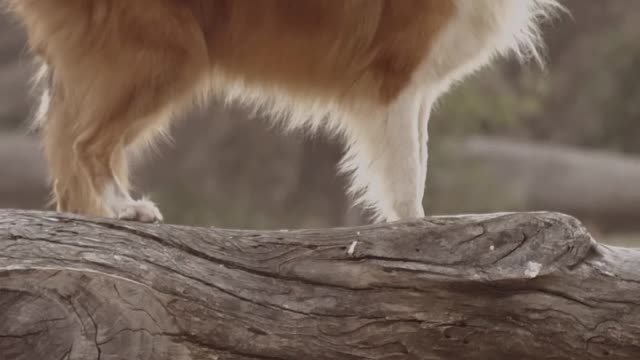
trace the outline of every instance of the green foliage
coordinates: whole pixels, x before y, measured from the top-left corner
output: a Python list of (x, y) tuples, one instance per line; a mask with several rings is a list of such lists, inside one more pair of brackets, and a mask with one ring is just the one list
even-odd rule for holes
[(550, 89), (548, 77), (542, 75), (539, 70), (531, 69), (524, 69), (514, 78), (506, 77), (504, 65), (486, 69), (454, 87), (448, 94), (444, 95), (435, 110), (431, 126), (432, 131), (436, 136), (447, 135), (459, 136), (482, 133), (500, 133), (521, 131), (525, 124), (524, 120), (542, 114), (544, 110), (544, 100)]

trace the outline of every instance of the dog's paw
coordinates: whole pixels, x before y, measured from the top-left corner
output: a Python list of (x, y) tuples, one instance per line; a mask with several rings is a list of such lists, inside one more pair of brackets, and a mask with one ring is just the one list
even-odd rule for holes
[(147, 223), (162, 222), (163, 220), (162, 214), (154, 203), (146, 199), (142, 199), (140, 200), (132, 200), (121, 203), (114, 207), (115, 217), (122, 220), (138, 221)]

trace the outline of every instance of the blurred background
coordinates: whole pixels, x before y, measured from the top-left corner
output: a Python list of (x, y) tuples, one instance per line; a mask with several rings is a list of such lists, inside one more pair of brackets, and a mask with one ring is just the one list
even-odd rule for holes
[[(547, 24), (544, 28), (548, 51), (548, 70), (542, 71), (533, 64), (523, 67), (513, 61), (503, 61), (476, 74), (442, 98), (431, 122), (430, 162), (425, 204), (429, 215), (506, 211), (545, 210), (561, 211), (579, 217), (598, 240), (614, 244), (640, 246), (640, 32), (636, 26), (640, 18), (640, 1), (618, 0), (564, 0), (572, 15)], [(264, 120), (250, 117), (247, 110), (237, 107), (225, 107), (215, 101), (208, 107), (185, 115), (173, 128), (174, 140), (136, 165), (134, 183), (157, 202), (169, 223), (264, 229), (341, 226), (365, 223), (367, 218), (344, 195), (345, 179), (334, 174), (342, 149), (338, 142), (321, 136), (281, 135)], [(27, 120), (34, 109), (34, 98), (29, 95), (30, 60), (24, 45), (25, 35), (10, 19), (0, 16), (0, 208), (44, 208), (47, 198), (45, 166), (35, 136), (29, 133)]]

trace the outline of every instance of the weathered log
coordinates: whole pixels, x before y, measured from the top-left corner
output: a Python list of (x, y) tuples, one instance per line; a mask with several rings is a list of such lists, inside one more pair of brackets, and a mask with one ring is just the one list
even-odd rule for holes
[(390, 224), (340, 229), (259, 232), (123, 222), (50, 213), (2, 210), (0, 214), (0, 359), (156, 359), (581, 359), (640, 359), (640, 251), (598, 245), (575, 218), (555, 213), (518, 213), (429, 218)]

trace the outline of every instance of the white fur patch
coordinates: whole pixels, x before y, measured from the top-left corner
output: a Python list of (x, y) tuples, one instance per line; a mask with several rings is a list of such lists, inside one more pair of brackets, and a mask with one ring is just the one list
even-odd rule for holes
[(541, 52), (543, 44), (539, 28), (541, 21), (551, 17), (563, 8), (554, 0), (455, 0), (457, 11), (455, 15), (435, 41), (428, 58), (415, 75), (414, 82), (427, 87), (439, 94), (447, 90), (452, 83), (460, 81), (468, 74), (478, 70), (488, 63), (496, 56), (513, 53), (522, 61), (532, 58), (540, 64), (543, 64)]
[(42, 64), (39, 68), (32, 81), (34, 85), (34, 89), (41, 89), (40, 97), (38, 107), (32, 121), (32, 128), (37, 129), (41, 127), (47, 119), (47, 115), (49, 111), (51, 100), (51, 93), (50, 84), (46, 83), (50, 75), (50, 69), (46, 64)]
[(158, 222), (163, 220), (162, 215), (154, 203), (147, 199), (134, 200), (124, 191), (120, 188), (118, 184), (110, 184), (105, 187), (103, 194), (103, 199), (105, 207), (111, 212), (113, 217), (118, 219), (145, 222)]

